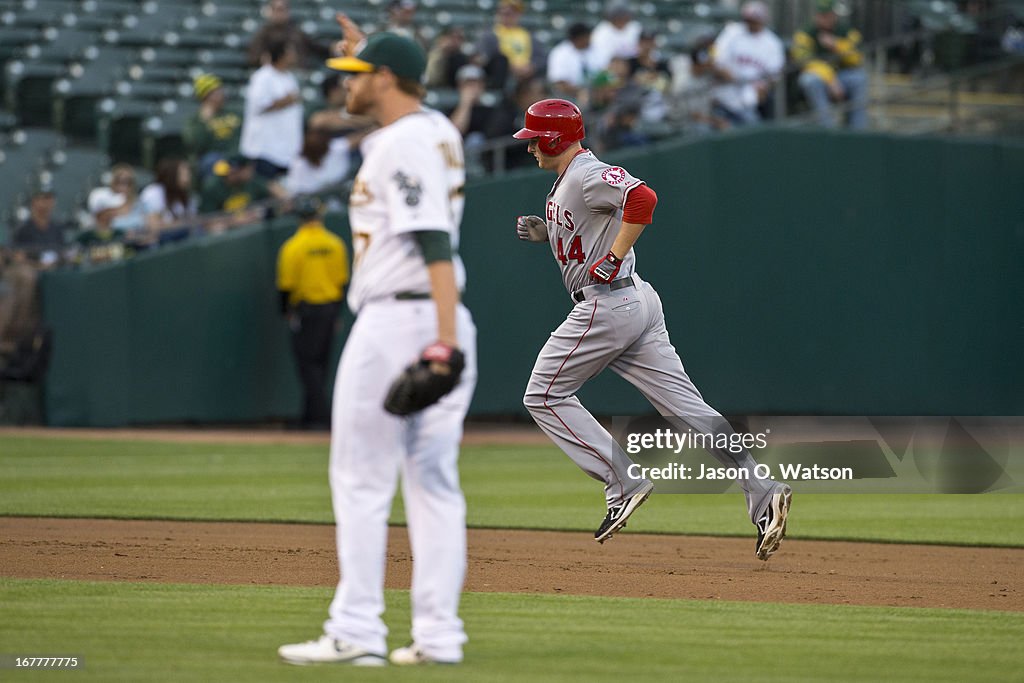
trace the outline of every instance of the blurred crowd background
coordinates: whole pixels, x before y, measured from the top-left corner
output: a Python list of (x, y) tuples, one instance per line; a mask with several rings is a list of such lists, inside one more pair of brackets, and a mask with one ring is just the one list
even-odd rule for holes
[(0, 370), (6, 378), (33, 378), (45, 369), (47, 341), (35, 294), (40, 271), (62, 267), (95, 267), (206, 234), (223, 232), (289, 211), (294, 196), (315, 194), (340, 209), (360, 160), (358, 143), (370, 130), (368, 122), (346, 115), (344, 81), (323, 66), (340, 36), (335, 13), (344, 11), (368, 33), (386, 29), (413, 37), (428, 55), (426, 104), (447, 113), (464, 135), (470, 177), (509, 173), (534, 163), (522, 143), (510, 139), (530, 103), (548, 96), (571, 98), (585, 111), (589, 146), (602, 154), (685, 136), (710, 135), (755, 125), (834, 126), (913, 133), (938, 132), (1023, 135), (1024, 2), (1013, 0), (790, 0), (373, 0), (338, 5), (317, 0), (0, 0)]

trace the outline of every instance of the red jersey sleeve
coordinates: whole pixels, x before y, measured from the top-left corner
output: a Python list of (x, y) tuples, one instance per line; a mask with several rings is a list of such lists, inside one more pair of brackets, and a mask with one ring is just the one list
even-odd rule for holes
[(657, 203), (657, 194), (644, 183), (629, 190), (623, 209), (623, 222), (646, 225), (652, 222), (654, 209)]

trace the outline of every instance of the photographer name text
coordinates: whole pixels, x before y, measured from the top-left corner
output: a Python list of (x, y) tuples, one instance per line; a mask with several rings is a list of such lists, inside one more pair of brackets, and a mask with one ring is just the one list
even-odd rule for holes
[[(630, 465), (627, 472), (629, 477), (633, 479), (669, 480), (690, 481), (710, 480), (718, 481), (723, 480), (776, 479), (776, 475), (768, 464), (760, 464), (754, 467), (752, 471), (744, 467), (710, 467), (700, 463), (695, 466), (689, 466), (678, 463), (673, 463), (659, 467), (645, 467), (635, 463)], [(782, 463), (777, 466), (779, 478), (785, 480), (802, 480), (819, 481), (854, 480), (853, 468), (848, 467), (822, 467), (818, 465), (805, 465), (798, 463)]]

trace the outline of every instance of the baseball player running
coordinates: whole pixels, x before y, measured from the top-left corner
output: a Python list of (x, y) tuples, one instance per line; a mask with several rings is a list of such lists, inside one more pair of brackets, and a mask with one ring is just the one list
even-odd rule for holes
[[(381, 127), (362, 141), (363, 161), (350, 196), (349, 211), (355, 254), (348, 304), (357, 315), (339, 364), (333, 405), (329, 476), (336, 522), (341, 579), (319, 640), (279, 647), (279, 657), (292, 664), (333, 663), (374, 666), (387, 664), (386, 627), (382, 620), (388, 517), (400, 472), (414, 565), (412, 579), (412, 645), (391, 651), (392, 664), (460, 663), (466, 636), (457, 612), (466, 564), (465, 504), (458, 480), (457, 460), (463, 422), (476, 381), (475, 328), (470, 312), (458, 302), (466, 275), (456, 252), (463, 206), (464, 160), (460, 134), (444, 115), (423, 107), (420, 80), (427, 60), (423, 51), (413, 40), (390, 33), (377, 33), (364, 42), (354, 23), (342, 18), (347, 56), (328, 60), (328, 67), (348, 74), (346, 107), (351, 114), (371, 116)], [(383, 408), (391, 382), (412, 360), (443, 376), (464, 360), (461, 382), (438, 402), (405, 418)]]
[[(521, 240), (549, 243), (574, 306), (566, 320), (554, 331), (538, 355), (523, 401), (538, 425), (586, 474), (605, 483), (607, 514), (594, 535), (600, 544), (613, 536), (653, 491), (653, 482), (628, 476), (631, 460), (574, 395), (585, 382), (608, 367), (638, 388), (661, 414), (703, 433), (732, 433), (727, 421), (705, 402), (686, 373), (667, 333), (661, 301), (655, 289), (636, 274), (633, 246), (647, 224), (652, 222), (656, 193), (621, 167), (604, 164), (579, 143), (586, 136), (580, 109), (566, 100), (548, 99), (529, 106), (524, 127), (513, 136), (527, 141), (539, 167), (558, 174), (546, 201), (544, 218), (528, 215), (517, 219), (517, 234)], [(749, 516), (757, 528), (756, 557), (765, 561), (777, 550), (785, 532), (791, 501), (789, 485), (752, 478), (737, 481), (745, 493)], [(716, 448), (710, 452), (725, 465), (753, 472), (756, 464), (749, 452), (734, 453)]]

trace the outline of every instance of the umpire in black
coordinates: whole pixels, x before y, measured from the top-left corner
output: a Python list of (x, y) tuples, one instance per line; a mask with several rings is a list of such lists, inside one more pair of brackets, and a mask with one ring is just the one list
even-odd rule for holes
[(277, 287), (280, 293), (281, 310), (288, 320), (291, 331), (293, 351), (304, 394), (304, 406), (301, 425), (307, 429), (329, 428), (331, 415), (326, 392), (329, 358), (344, 290), (349, 278), (348, 253), (342, 240), (327, 230), (321, 221), (322, 205), (318, 197), (300, 196), (295, 199), (295, 211), (301, 222), (294, 235), (285, 242), (279, 251), (277, 266)]

